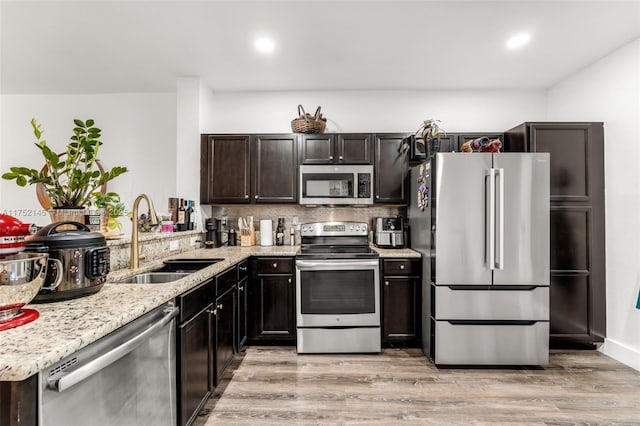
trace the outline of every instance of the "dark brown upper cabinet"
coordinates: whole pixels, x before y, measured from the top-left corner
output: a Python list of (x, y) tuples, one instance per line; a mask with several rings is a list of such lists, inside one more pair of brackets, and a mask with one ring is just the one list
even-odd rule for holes
[(372, 138), (370, 134), (310, 134), (301, 136), (301, 164), (372, 164), (371, 145)]
[(375, 134), (375, 156), (374, 175), (375, 173), (374, 200), (375, 203), (395, 204), (407, 204), (408, 174), (408, 147), (404, 140), (408, 135), (396, 133), (397, 134)]
[(298, 140), (296, 134), (246, 135), (211, 135), (203, 134), (201, 138), (201, 204), (296, 203), (297, 201), (297, 169), (298, 155), (297, 146)]
[(255, 135), (252, 142), (254, 171), (253, 176), (253, 198), (256, 203), (293, 203), (297, 202), (298, 163), (297, 136), (292, 134), (285, 134), (281, 135)]
[(251, 190), (250, 135), (212, 135), (202, 134), (201, 139), (200, 190), (201, 203), (205, 204), (226, 203), (249, 203)]
[(603, 341), (606, 333), (605, 216), (604, 187), (604, 141), (603, 122), (527, 122), (505, 132), (505, 143), (509, 151), (550, 152), (551, 167), (550, 186), (550, 341), (552, 347), (563, 347), (577, 345), (593, 345)]

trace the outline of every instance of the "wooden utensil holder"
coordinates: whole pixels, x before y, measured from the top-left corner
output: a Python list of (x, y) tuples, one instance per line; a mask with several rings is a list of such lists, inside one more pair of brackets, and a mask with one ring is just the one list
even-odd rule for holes
[(249, 234), (242, 234), (240, 237), (240, 246), (243, 247), (247, 247), (254, 246), (255, 244), (255, 230), (251, 229)]

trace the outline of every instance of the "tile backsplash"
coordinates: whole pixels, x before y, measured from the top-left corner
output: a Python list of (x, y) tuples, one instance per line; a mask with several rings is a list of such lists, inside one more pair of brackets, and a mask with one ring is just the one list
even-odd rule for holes
[(272, 219), (274, 231), (278, 218), (283, 216), (285, 224), (285, 244), (290, 244), (288, 231), (291, 226), (293, 217), (297, 217), (298, 224), (323, 221), (348, 221), (367, 222), (373, 231), (374, 218), (381, 217), (393, 217), (397, 215), (406, 217), (406, 206), (340, 207), (308, 207), (296, 205), (278, 205), (271, 204), (267, 205), (218, 205), (210, 206), (210, 216), (206, 216), (207, 210), (203, 209), (206, 217), (220, 218), (226, 214), (228, 218), (228, 223), (232, 228), (237, 229), (238, 217), (253, 216), (255, 230), (259, 231), (259, 221), (263, 219)]

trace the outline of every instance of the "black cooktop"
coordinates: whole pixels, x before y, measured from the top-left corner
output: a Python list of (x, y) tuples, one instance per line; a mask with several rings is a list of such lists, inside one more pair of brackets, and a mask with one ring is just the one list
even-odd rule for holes
[(379, 254), (368, 246), (356, 245), (303, 245), (297, 257), (300, 258), (327, 259), (359, 259), (378, 258)]

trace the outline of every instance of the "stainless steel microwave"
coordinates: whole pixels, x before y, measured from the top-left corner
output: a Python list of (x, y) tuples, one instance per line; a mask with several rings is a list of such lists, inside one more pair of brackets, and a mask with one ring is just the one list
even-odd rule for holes
[(309, 205), (368, 205), (373, 204), (373, 165), (301, 165), (299, 169), (300, 176), (299, 185), (299, 203)]

